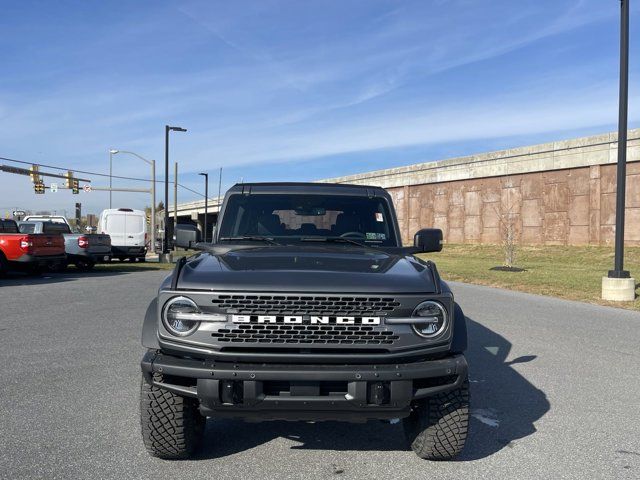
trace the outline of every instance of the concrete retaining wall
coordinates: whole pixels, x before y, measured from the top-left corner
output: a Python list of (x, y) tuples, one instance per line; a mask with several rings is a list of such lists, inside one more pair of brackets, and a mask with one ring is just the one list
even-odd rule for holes
[[(419, 228), (434, 226), (443, 230), (446, 241), (454, 243), (499, 243), (508, 224), (514, 229), (519, 244), (581, 244), (607, 245), (613, 242), (615, 227), (615, 211), (617, 134), (600, 135), (415, 165), (325, 180), (329, 182), (377, 185), (389, 189), (397, 209), (404, 241), (410, 243), (413, 235)], [(640, 129), (629, 131), (625, 240), (627, 244), (640, 245)]]

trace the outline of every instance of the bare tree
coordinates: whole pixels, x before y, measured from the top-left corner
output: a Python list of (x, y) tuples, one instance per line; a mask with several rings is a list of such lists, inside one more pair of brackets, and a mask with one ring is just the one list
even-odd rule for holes
[(505, 211), (501, 211), (494, 206), (494, 209), (499, 217), (501, 244), (504, 256), (504, 266), (508, 268), (513, 268), (516, 261), (518, 242), (517, 222), (518, 214), (514, 211), (515, 207), (515, 203), (511, 202)]

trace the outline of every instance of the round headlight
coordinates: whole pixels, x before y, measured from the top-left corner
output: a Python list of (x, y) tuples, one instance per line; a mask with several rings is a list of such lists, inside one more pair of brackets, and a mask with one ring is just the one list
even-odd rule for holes
[(413, 324), (413, 329), (417, 335), (427, 338), (434, 338), (444, 331), (447, 325), (447, 312), (443, 305), (434, 301), (426, 301), (419, 304), (414, 310), (412, 316), (415, 317), (424, 317), (425, 322)]
[(165, 304), (162, 314), (162, 320), (165, 327), (171, 334), (178, 336), (186, 336), (191, 334), (197, 330), (200, 322), (192, 320), (181, 319), (179, 314), (191, 314), (200, 312), (195, 302), (186, 297), (174, 297)]

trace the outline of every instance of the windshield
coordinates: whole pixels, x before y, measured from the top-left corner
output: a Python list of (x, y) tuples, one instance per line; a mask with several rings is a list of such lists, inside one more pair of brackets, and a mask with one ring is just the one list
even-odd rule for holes
[(324, 239), (341, 237), (372, 245), (389, 246), (398, 246), (394, 226), (387, 203), (384, 198), (376, 197), (339, 196), (333, 195), (329, 196), (294, 194), (257, 194), (245, 195), (235, 194), (230, 197), (222, 221), (218, 239), (246, 237), (266, 237), (298, 241), (302, 239), (315, 239), (320, 241)]

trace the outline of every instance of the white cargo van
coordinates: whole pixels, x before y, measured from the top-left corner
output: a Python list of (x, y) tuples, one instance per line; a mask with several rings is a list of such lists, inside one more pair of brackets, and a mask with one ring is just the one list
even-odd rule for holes
[(146, 244), (147, 240), (146, 217), (144, 211), (125, 208), (107, 209), (102, 211), (99, 218), (98, 232), (110, 235), (112, 248), (112, 257), (122, 260), (129, 258), (132, 261), (144, 261), (147, 250)]

